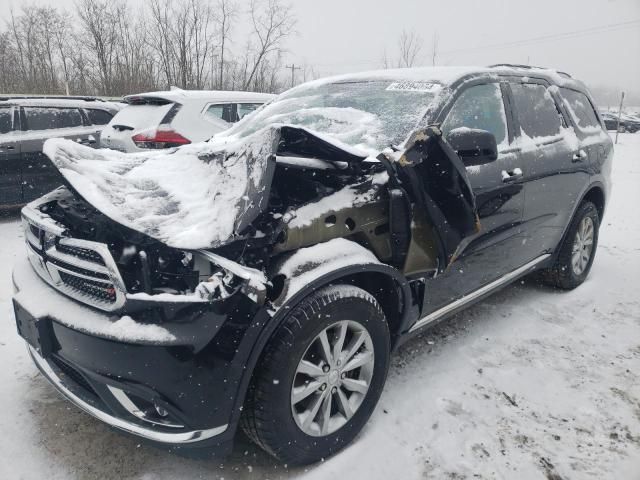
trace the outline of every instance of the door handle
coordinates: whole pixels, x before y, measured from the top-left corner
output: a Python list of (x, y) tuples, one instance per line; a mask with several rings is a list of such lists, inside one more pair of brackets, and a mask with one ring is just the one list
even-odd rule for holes
[(83, 145), (92, 145), (96, 143), (96, 140), (88, 139), (82, 139), (77, 142)]
[(15, 146), (13, 145), (0, 145), (0, 149), (9, 150), (15, 150)]
[(505, 183), (512, 182), (519, 179), (523, 177), (523, 171), (518, 167), (508, 171), (503, 169), (501, 173), (502, 177), (502, 181)]
[(587, 153), (583, 150), (582, 149), (577, 152), (574, 153), (572, 157), (572, 162), (579, 162), (587, 158)]

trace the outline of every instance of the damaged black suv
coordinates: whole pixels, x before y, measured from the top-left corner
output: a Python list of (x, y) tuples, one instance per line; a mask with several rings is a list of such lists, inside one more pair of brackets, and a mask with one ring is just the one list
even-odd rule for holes
[(391, 352), (413, 334), (534, 270), (549, 284), (568, 290), (584, 282), (593, 261), (608, 190), (613, 147), (584, 84), (553, 70), (502, 65), (490, 67), (391, 70), (319, 80), (292, 89), (210, 142), (165, 151), (131, 154), (86, 148), (66, 140), (49, 140), (43, 149), (65, 179), (65, 185), (22, 209), (28, 258), (14, 267), (15, 313), (18, 329), (39, 369), (71, 402), (111, 426), (173, 450), (227, 453), (239, 426), (260, 446), (285, 463), (310, 463), (333, 454), (352, 441), (370, 417), (384, 386)]

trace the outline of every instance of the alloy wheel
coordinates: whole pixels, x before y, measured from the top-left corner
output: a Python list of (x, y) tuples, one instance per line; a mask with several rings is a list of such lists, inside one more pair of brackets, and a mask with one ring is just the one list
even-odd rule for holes
[(593, 220), (586, 215), (581, 221), (577, 229), (573, 245), (571, 262), (574, 273), (578, 276), (584, 272), (588, 265), (593, 250), (594, 232), (594, 227)]
[(303, 355), (296, 370), (291, 391), (291, 410), (297, 426), (305, 433), (311, 436), (325, 436), (334, 433), (351, 419), (365, 399), (370, 386), (374, 370), (374, 351), (372, 339), (365, 327), (359, 323), (348, 320), (343, 320), (329, 326), (317, 335)]

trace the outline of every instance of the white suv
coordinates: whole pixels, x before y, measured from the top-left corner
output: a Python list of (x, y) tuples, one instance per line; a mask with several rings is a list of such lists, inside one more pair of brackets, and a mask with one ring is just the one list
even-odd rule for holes
[(276, 95), (250, 92), (220, 91), (188, 91), (177, 89), (169, 91), (145, 93), (127, 96), (123, 99), (127, 106), (117, 114), (112, 119), (102, 132), (100, 146), (125, 152), (174, 147), (194, 142), (205, 141), (217, 133), (227, 129), (234, 123), (272, 99)]

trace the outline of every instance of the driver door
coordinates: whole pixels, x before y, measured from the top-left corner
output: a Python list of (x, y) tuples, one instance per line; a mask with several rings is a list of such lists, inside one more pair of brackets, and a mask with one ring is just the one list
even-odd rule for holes
[(465, 163), (466, 171), (475, 198), (480, 224), (480, 230), (456, 259), (450, 264), (446, 270), (428, 283), (424, 315), (428, 314), (515, 269), (522, 264), (521, 246), (523, 239), (520, 228), (523, 216), (524, 191), (516, 149), (512, 147), (511, 113), (500, 82), (473, 84), (458, 93), (451, 104), (443, 110), (441, 128), (445, 139), (454, 130), (464, 128), (487, 130), (495, 136), (498, 147), (498, 159), (480, 164)]

